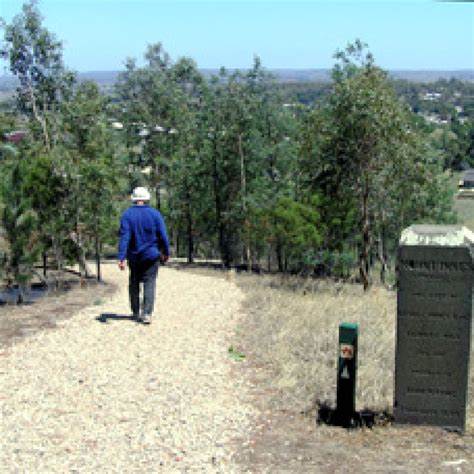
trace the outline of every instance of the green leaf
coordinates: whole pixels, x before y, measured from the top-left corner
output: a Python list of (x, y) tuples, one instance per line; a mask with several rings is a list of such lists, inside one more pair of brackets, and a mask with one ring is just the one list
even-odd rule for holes
[(238, 362), (241, 362), (246, 357), (245, 354), (242, 353), (236, 349), (232, 346), (230, 346), (228, 350), (228, 353), (230, 357), (234, 360)]

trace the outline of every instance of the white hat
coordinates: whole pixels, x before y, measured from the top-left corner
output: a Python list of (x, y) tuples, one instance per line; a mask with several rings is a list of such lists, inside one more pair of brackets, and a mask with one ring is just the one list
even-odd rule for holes
[(133, 194), (131, 196), (131, 200), (135, 202), (138, 201), (149, 201), (150, 199), (150, 194), (148, 190), (146, 188), (142, 187), (138, 187), (133, 190)]

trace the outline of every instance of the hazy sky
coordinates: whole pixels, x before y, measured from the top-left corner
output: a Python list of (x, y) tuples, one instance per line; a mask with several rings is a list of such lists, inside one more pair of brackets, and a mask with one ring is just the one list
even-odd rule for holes
[[(122, 69), (125, 59), (130, 56), (141, 60), (147, 44), (161, 41), (173, 59), (183, 56), (194, 58), (200, 68), (245, 68), (251, 66), (254, 55), (258, 55), (266, 68), (330, 68), (334, 63), (333, 54), (358, 37), (368, 44), (378, 64), (386, 69), (474, 69), (474, 2), (437, 2), (430, 0), (385, 0), (347, 1), (331, 0), (281, 1), (276, 0), (242, 1), (216, 0), (212, 1), (118, 0), (40, 0), (39, 5), (46, 27), (63, 41), (65, 63), (70, 68), (81, 71)], [(0, 16), (9, 22), (21, 10), (22, 0), (0, 0)]]

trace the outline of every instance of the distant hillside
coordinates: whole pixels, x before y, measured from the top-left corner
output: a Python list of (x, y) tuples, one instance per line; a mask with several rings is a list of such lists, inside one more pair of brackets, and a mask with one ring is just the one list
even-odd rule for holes
[[(84, 72), (78, 73), (78, 77), (80, 81), (87, 81), (87, 80), (96, 82), (98, 85), (103, 86), (111, 85), (115, 83), (121, 71), (90, 71), (88, 72)], [(15, 88), (18, 83), (15, 77), (11, 76), (4, 75), (0, 77), (0, 92), (9, 92)]]
[[(415, 82), (434, 82), (439, 79), (449, 79), (453, 78), (465, 81), (474, 81), (474, 70), (439, 71), (427, 70), (428, 71), (397, 70), (389, 71), (390, 76), (397, 79), (404, 79)], [(270, 71), (280, 82), (325, 82), (330, 80), (330, 75), (331, 71), (328, 69), (275, 69)], [(91, 80), (96, 82), (102, 86), (107, 86), (115, 83), (121, 71), (92, 71), (78, 73), (79, 80)], [(11, 76), (0, 76), (0, 92), (7, 92), (15, 88), (16, 80)], [(204, 76), (209, 77), (218, 73), (219, 69), (200, 69)]]
[[(394, 70), (389, 72), (389, 75), (396, 79), (404, 79), (415, 82), (434, 82), (440, 79), (449, 79), (453, 78), (464, 81), (474, 81), (474, 70), (437, 71), (431, 70), (422, 70), (418, 71), (410, 70)], [(331, 69), (275, 69), (270, 71), (280, 82), (326, 82), (330, 80)], [(202, 69), (201, 72), (206, 76), (210, 76), (218, 73), (218, 69)]]
[(440, 79), (444, 79), (448, 80), (452, 78), (464, 81), (474, 81), (474, 70), (439, 71), (421, 71), (399, 70), (395, 70), (393, 71), (389, 71), (390, 76), (396, 79), (404, 79), (415, 82), (434, 82)]
[(121, 71), (92, 71), (79, 73), (78, 74), (79, 79), (83, 81), (89, 80), (94, 81), (98, 84), (101, 85), (113, 84), (116, 82)]

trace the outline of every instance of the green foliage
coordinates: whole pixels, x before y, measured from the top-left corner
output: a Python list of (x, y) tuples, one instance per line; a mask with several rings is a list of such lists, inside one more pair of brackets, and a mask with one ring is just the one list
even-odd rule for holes
[(169, 56), (164, 50), (161, 43), (149, 45), (145, 57), (147, 65), (141, 68), (137, 68), (134, 61), (129, 61), (125, 72), (121, 74), (115, 88), (116, 98), (116, 116), (124, 125), (123, 133), (128, 154), (128, 160), (130, 175), (136, 177), (138, 172), (148, 169), (148, 174), (144, 179), (150, 188), (154, 191), (157, 207), (161, 208), (161, 196), (163, 187), (167, 185), (167, 173), (173, 156), (176, 151), (176, 136), (179, 132), (178, 125), (184, 102), (183, 90), (179, 82), (181, 76), (186, 84), (185, 76), (193, 66), (192, 61), (183, 59), (177, 65), (173, 65)]
[[(423, 129), (423, 133), (433, 133), (433, 145), (443, 157), (445, 168), (459, 169), (462, 163), (468, 163), (474, 167), (474, 100), (474, 85), (467, 81), (441, 79), (434, 82), (413, 82), (405, 80), (391, 80), (387, 78), (400, 101), (408, 106), (414, 113), (409, 119), (416, 128)], [(321, 105), (329, 98), (332, 84), (328, 83), (292, 83), (279, 85), (280, 89), (294, 109), (296, 103), (307, 105)]]
[(280, 92), (287, 102), (286, 103), (288, 107), (294, 107), (298, 104), (302, 104), (306, 106), (313, 106), (326, 98), (330, 92), (331, 84), (328, 82), (290, 82), (277, 86)]
[[(272, 77), (262, 68), (260, 61), (256, 57), (253, 67), (245, 74), (238, 71), (230, 75), (224, 69), (211, 82), (204, 111), (207, 133), (203, 153), (206, 173), (211, 179), (209, 187), (212, 191), (215, 228), (220, 254), (225, 264), (230, 265), (241, 253), (249, 266), (254, 257), (260, 255), (264, 246), (267, 253), (272, 253), (272, 242), (262, 236), (266, 223), (265, 219), (254, 219), (259, 208), (271, 209), (280, 197), (291, 191), (296, 152), (296, 124), (295, 117), (282, 106), (281, 98), (275, 94)], [(279, 245), (274, 239), (273, 245)]]
[(273, 225), (273, 234), (275, 239), (284, 243), (283, 247), (287, 256), (293, 260), (305, 260), (304, 255), (310, 250), (318, 249), (323, 240), (325, 230), (318, 211), (320, 200), (318, 196), (314, 196), (306, 203), (298, 202), (290, 198), (284, 197), (279, 198), (275, 206), (270, 212), (270, 218)]
[[(358, 244), (360, 273), (365, 286), (369, 286), (369, 266), (375, 240), (380, 244), (379, 256), (384, 259), (389, 244), (397, 241), (403, 227), (419, 220), (451, 221), (452, 217), (449, 188), (443, 188), (439, 161), (427, 145), (407, 108), (398, 100), (385, 72), (376, 66), (372, 55), (365, 51), (365, 45), (357, 41), (335, 56), (338, 61), (333, 71), (333, 90), (326, 104), (314, 112), (305, 126), (302, 149), (303, 165), (306, 175), (306, 187), (314, 192), (320, 192), (326, 199), (324, 220), (328, 224), (331, 240), (339, 243), (339, 250), (345, 242)], [(359, 233), (346, 234), (352, 224)]]
[(228, 349), (228, 354), (230, 358), (237, 362), (240, 362), (244, 360), (246, 356), (241, 352), (236, 349), (232, 346), (231, 345)]
[(30, 280), (33, 274), (33, 267), (42, 249), (41, 233), (39, 228), (40, 220), (38, 215), (31, 207), (30, 197), (26, 191), (24, 175), (25, 161), (15, 161), (2, 166), (0, 187), (1, 221), (8, 243), (8, 250), (4, 255), (3, 267), (4, 277), (14, 282), (24, 284)]
[(314, 269), (314, 273), (319, 276), (329, 276), (346, 279), (350, 277), (353, 270), (357, 265), (357, 257), (353, 251), (345, 250), (341, 251), (321, 250), (316, 252), (312, 251), (308, 251), (305, 255), (306, 259), (305, 263), (308, 268)]
[(70, 234), (75, 246), (78, 258), (86, 273), (85, 254), (94, 254), (97, 262), (98, 279), (100, 277), (100, 250), (103, 242), (112, 240), (115, 233), (118, 210), (114, 202), (115, 191), (118, 184), (118, 174), (117, 161), (113, 146), (112, 135), (108, 128), (106, 115), (107, 101), (100, 93), (96, 83), (84, 82), (75, 90), (70, 99), (63, 105), (62, 126), (62, 133), (67, 148), (65, 168), (71, 191), (70, 203), (72, 228)]
[[(5, 26), (3, 57), (9, 61), (11, 72), (19, 78), (20, 86), (17, 92), (17, 107), (24, 115), (31, 139), (23, 143), (21, 161), (15, 164), (12, 157), (12, 166), (21, 167), (21, 186), (19, 190), (24, 214), (38, 217), (37, 239), (45, 250), (53, 253), (58, 269), (62, 269), (65, 259), (72, 262), (78, 261), (82, 269), (86, 273), (85, 254), (93, 250), (97, 256), (103, 239), (110, 239), (111, 230), (116, 224), (111, 222), (116, 214), (113, 201), (116, 171), (114, 151), (112, 147), (105, 114), (107, 103), (95, 84), (86, 82), (76, 86), (74, 75), (66, 71), (62, 63), (62, 45), (42, 24), (42, 19), (36, 1), (26, 2), (21, 13), (14, 18), (11, 24)], [(5, 190), (4, 227), (11, 226), (9, 190)], [(15, 236), (10, 233), (8, 238), (11, 249), (15, 250)]]
[(62, 61), (62, 45), (42, 24), (42, 18), (38, 8), (36, 0), (30, 0), (23, 5), (22, 12), (13, 19), (11, 24), (4, 24), (4, 45), (0, 52), (0, 57), (8, 61), (10, 72), (19, 79), (20, 85), (17, 91), (17, 105), (20, 111), (30, 117), (33, 125), (31, 129), (37, 136), (41, 138), (46, 147), (50, 148), (56, 139), (55, 132), (56, 123), (55, 118), (55, 110), (60, 106), (61, 102), (68, 94), (75, 80), (74, 75), (64, 69)]
[(37, 209), (42, 222), (47, 223), (56, 219), (57, 215), (61, 208), (61, 203), (66, 199), (67, 194), (64, 176), (57, 174), (54, 157), (47, 154), (43, 154), (26, 157), (22, 164), (22, 186), (24, 194), (29, 197), (30, 205), (35, 209)]

